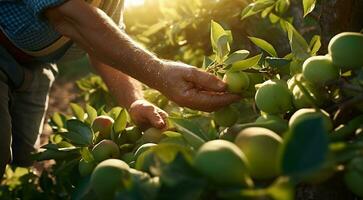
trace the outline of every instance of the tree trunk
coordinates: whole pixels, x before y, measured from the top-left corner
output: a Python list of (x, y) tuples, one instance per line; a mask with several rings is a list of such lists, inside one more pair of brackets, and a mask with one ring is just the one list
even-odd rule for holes
[[(341, 32), (349, 31), (360, 32), (363, 28), (363, 0), (321, 0), (320, 17), (320, 21), (322, 40), (322, 50), (326, 51), (330, 40), (333, 36)], [(326, 53), (325, 51), (321, 53)]]

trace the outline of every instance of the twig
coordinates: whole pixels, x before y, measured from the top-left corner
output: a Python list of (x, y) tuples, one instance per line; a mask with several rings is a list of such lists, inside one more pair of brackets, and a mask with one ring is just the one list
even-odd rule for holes
[(363, 103), (363, 94), (361, 94), (346, 101), (341, 103), (341, 104), (338, 105), (339, 108), (335, 114), (333, 118), (334, 122), (335, 121), (339, 118), (340, 118), (340, 116), (344, 114), (344, 112), (353, 106), (360, 102)]

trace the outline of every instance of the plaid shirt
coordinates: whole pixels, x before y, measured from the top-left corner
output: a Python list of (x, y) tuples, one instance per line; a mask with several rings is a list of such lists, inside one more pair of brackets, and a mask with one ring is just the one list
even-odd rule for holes
[[(60, 5), (68, 0), (0, 0), (0, 28), (14, 44), (16, 46), (21, 49), (29, 51), (35, 51), (43, 49), (51, 44), (62, 36), (52, 28), (45, 20), (42, 15), (44, 10), (50, 7)], [(123, 30), (124, 26), (122, 20), (122, 15), (121, 13), (123, 9), (124, 0), (103, 0), (99, 8), (106, 12)], [(88, 3), (90, 0), (86, 0)]]
[(0, 0), (0, 28), (17, 47), (30, 51), (35, 51), (43, 48), (51, 44), (59, 38), (60, 38), (60, 34), (56, 32), (53, 28), (48, 25), (44, 19), (42, 19), (42, 14), (45, 9), (62, 4), (66, 0)]

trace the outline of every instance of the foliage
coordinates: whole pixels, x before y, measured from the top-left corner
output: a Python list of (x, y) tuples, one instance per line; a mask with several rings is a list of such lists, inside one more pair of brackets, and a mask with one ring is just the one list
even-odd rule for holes
[[(146, 7), (137, 9), (127, 14), (130, 33), (150, 49), (167, 58), (179, 59), (200, 66), (204, 70), (222, 78), (228, 72), (245, 73), (248, 77), (250, 86), (239, 92), (244, 99), (228, 107), (238, 114), (235, 124), (229, 127), (224, 127), (217, 124), (213, 114), (179, 107), (157, 91), (144, 87), (144, 97), (169, 113), (169, 129), (154, 137), (156, 145), (146, 145), (146, 131), (141, 130), (133, 124), (124, 108), (117, 107), (100, 77), (91, 75), (79, 81), (77, 85), (81, 90), (85, 105), (71, 104), (72, 114), (68, 116), (60, 113), (54, 113), (49, 122), (54, 133), (49, 137), (49, 144), (42, 147), (42, 151), (33, 155), (36, 161), (55, 160), (52, 169), (37, 177), (32, 172), (20, 169), (12, 170), (8, 167), (6, 178), (0, 191), (0, 197), (18, 197), (24, 194), (37, 194), (40, 198), (61, 199), (96, 199), (90, 183), (91, 172), (85, 176), (81, 175), (81, 161), (94, 166), (98, 164), (93, 155), (93, 149), (104, 139), (117, 146), (118, 159), (123, 160), (130, 168), (121, 185), (113, 195), (117, 199), (227, 199), (271, 198), (278, 200), (295, 199), (295, 192), (299, 183), (324, 182), (341, 170), (348, 174), (361, 174), (361, 166), (351, 160), (363, 157), (362, 132), (363, 68), (342, 70), (340, 77), (321, 86), (311, 85), (302, 75), (304, 61), (319, 54), (321, 46), (320, 37), (316, 31), (302, 34), (301, 27), (296, 26), (296, 16), (292, 15), (294, 10), (299, 9), (306, 23), (313, 21), (310, 17), (317, 1), (261, 0), (247, 2), (243, 0), (236, 1), (228, 0), (147, 1)], [(240, 131), (250, 127), (263, 127), (276, 132), (283, 141), (276, 158), (280, 175), (271, 180), (262, 180), (254, 179), (250, 185), (221, 184), (206, 175), (194, 166), (194, 160), (201, 146), (216, 139), (222, 139), (234, 142)], [(314, 113), (327, 113), (327, 120), (317, 115), (295, 119), (293, 114), (301, 108), (295, 103), (286, 110), (276, 113), (261, 112), (255, 101), (255, 95), (266, 81), (278, 83), (280, 88), (286, 89), (287, 97), (292, 102), (304, 99), (308, 104), (301, 107), (313, 108)], [(109, 138), (105, 138), (91, 126), (98, 116), (108, 116), (114, 120)], [(208, 163), (213, 167), (230, 161), (223, 157), (220, 162)], [(263, 100), (266, 102), (282, 101), (281, 96)], [(335, 125), (333, 130), (327, 128), (325, 120)], [(324, 98), (317, 97), (311, 90), (318, 91)], [(137, 16), (144, 16), (144, 21), (139, 21)], [(240, 149), (232, 143), (230, 149)], [(153, 14), (144, 15), (149, 8)], [(357, 188), (353, 183), (349, 182), (350, 188)], [(243, 31), (251, 23), (255, 26)], [(329, 177), (322, 176), (329, 169)], [(242, 150), (237, 153), (242, 158)], [(249, 174), (248, 168), (243, 174)], [(210, 149), (217, 151), (223, 148)]]

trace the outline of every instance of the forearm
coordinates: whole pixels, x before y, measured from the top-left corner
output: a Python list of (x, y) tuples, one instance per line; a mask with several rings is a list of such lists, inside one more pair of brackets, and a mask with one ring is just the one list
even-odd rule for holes
[(131, 104), (138, 100), (143, 99), (142, 88), (141, 83), (136, 80), (121, 72), (107, 65), (100, 62), (96, 58), (91, 58), (90, 61), (94, 68), (97, 72), (102, 78), (107, 86), (111, 94), (112, 94), (119, 104), (119, 105), (128, 109), (130, 108)]
[(56, 8), (48, 10), (46, 15), (50, 21), (60, 33), (70, 38), (74, 41), (82, 46), (90, 55), (95, 57), (101, 61), (137, 79), (154, 88), (160, 88), (154, 80), (158, 75), (160, 71), (162, 61), (147, 51), (142, 48), (131, 40), (131, 38), (124, 33), (113, 23), (111, 19), (98, 9), (90, 6), (83, 1), (79, 0), (71, 0)]

